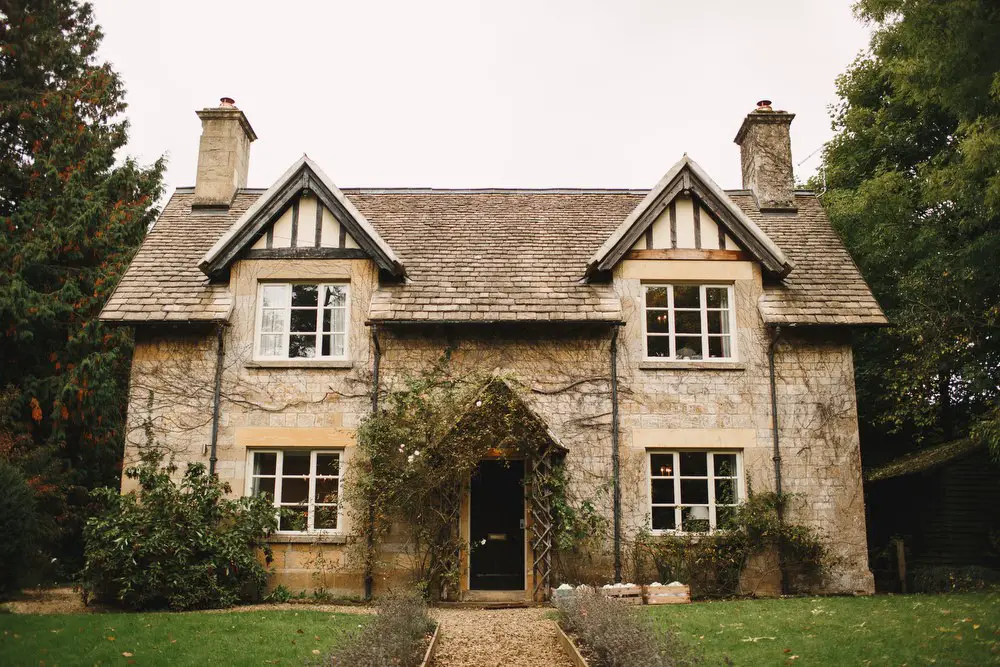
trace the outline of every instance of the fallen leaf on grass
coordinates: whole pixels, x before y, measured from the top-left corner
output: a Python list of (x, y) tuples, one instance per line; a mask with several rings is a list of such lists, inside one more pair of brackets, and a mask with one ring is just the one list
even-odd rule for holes
[(115, 641), (115, 637), (113, 636), (108, 636), (107, 639), (109, 641)]
[(761, 640), (775, 640), (777, 637), (769, 636), (764, 636), (760, 637), (748, 637), (741, 640), (743, 642), (749, 642), (756, 643)]
[(314, 655), (318, 655), (320, 654), (320, 650), (318, 649), (313, 649), (312, 652)]
[(130, 652), (126, 651), (122, 653), (122, 656), (127, 657), (132, 657), (134, 654)]

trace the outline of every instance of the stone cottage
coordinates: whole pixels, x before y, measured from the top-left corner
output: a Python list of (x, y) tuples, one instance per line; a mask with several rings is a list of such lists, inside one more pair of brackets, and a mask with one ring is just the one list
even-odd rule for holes
[(256, 136), (245, 114), (225, 97), (219, 107), (197, 111), (203, 125), (195, 186), (175, 190), (100, 316), (135, 329), (135, 347), (128, 407), (127, 463), (146, 445), (166, 448), (177, 462), (204, 461), (239, 494), (269, 494), (276, 505), (296, 510), (274, 536), (274, 584), (357, 595), (385, 584), (351, 568), (346, 556), (350, 517), (338, 500), (353, 459), (355, 430), (384, 392), (448, 354), (454, 368), (504, 379), (551, 435), (552, 445), (524, 464), (499, 468), (485, 459), (464, 492), (461, 537), (484, 546), (462, 555), (461, 597), (472, 600), (538, 598), (550, 583), (551, 551), (538, 521), (548, 510), (524, 490), (524, 469), (560, 452), (579, 497), (591, 497), (614, 528), (600, 575), (610, 582), (621, 571), (622, 541), (642, 530), (660, 535), (714, 532), (750, 491), (784, 490), (801, 498), (789, 519), (821, 530), (838, 562), (821, 584), (826, 592), (870, 592), (851, 341), (853, 328), (886, 324), (886, 319), (824, 213), (815, 193), (794, 189), (789, 133), (794, 115), (762, 103), (744, 119), (735, 139), (741, 150), (743, 188), (724, 191), (686, 154), (650, 189), (528, 189), (340, 188), (305, 155), (266, 190), (246, 187), (250, 147)]

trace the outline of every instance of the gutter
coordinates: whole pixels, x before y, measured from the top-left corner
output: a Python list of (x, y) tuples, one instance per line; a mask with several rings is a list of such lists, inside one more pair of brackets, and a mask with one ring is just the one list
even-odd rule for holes
[(221, 389), (223, 365), (224, 361), (224, 334), (225, 322), (219, 322), (217, 326), (217, 346), (216, 365), (214, 379), (213, 410), (209, 463), (209, 476), (215, 475), (217, 459), (217, 450), (220, 415)]
[[(777, 512), (779, 525), (784, 525), (784, 506), (782, 476), (782, 460), (780, 448), (776, 385), (775, 360), (775, 351), (781, 332), (781, 326), (773, 326), (771, 338), (768, 348), (768, 355), (770, 382), (770, 391), (772, 420), (773, 460), (775, 480), (775, 492), (777, 496)], [(788, 592), (788, 575), (783, 553), (779, 547), (778, 553), (779, 565), (781, 576), (781, 594), (785, 596)]]
[[(369, 501), (367, 522), (368, 528), (366, 539), (366, 552), (364, 576), (364, 597), (366, 601), (371, 600), (373, 595), (373, 566), (375, 511), (374, 505)], [(377, 414), (379, 402), (379, 384), (381, 353), (381, 349), (378, 338), (377, 324), (372, 323), (371, 327), (373, 347), (373, 364), (372, 415)]]
[(621, 496), (620, 473), (619, 438), (619, 415), (617, 389), (618, 384), (617, 359), (619, 326), (616, 326), (612, 334), (610, 350), (611, 379), (612, 424), (613, 512), (614, 536), (614, 583), (621, 583)]

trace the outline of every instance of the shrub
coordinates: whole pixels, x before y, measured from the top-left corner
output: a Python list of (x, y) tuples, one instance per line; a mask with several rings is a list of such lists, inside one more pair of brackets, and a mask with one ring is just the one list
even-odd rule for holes
[(37, 560), (37, 527), (39, 523), (35, 495), (19, 469), (0, 459), (0, 565), (0, 596), (10, 593), (18, 588)]
[(596, 667), (680, 667), (701, 663), (692, 648), (684, 643), (672, 630), (657, 626), (649, 619), (640, 615), (635, 608), (592, 591), (579, 590), (574, 594), (556, 600), (560, 623), (564, 629), (578, 637), (590, 664)]
[(693, 595), (713, 597), (733, 596), (744, 592), (741, 588), (742, 574), (753, 556), (770, 552), (781, 553), (792, 589), (808, 589), (831, 562), (831, 557), (815, 530), (780, 519), (779, 511), (786, 509), (794, 495), (767, 493), (753, 494), (738, 508), (725, 530), (695, 537), (653, 536), (647, 533), (639, 536), (635, 543), (636, 579), (650, 579), (643, 572), (646, 561), (651, 561), (655, 572), (654, 577), (661, 582), (681, 581), (691, 585)]
[(427, 605), (422, 596), (416, 591), (386, 594), (377, 601), (378, 612), (372, 621), (347, 637), (322, 663), (327, 667), (415, 667), (421, 663), (426, 649), (427, 636), (433, 630), (434, 624), (428, 613)]
[(932, 566), (913, 569), (913, 591), (920, 593), (935, 593), (968, 592), (988, 589), (1000, 584), (1000, 571), (980, 566)]
[(85, 564), (82, 580), (85, 599), (92, 597), (132, 609), (170, 608), (175, 610), (226, 607), (245, 599), (257, 599), (266, 582), (266, 571), (257, 554), (262, 551), (268, 564), (272, 554), (264, 539), (277, 528), (277, 516), (269, 499), (262, 497), (226, 498), (230, 487), (207, 473), (204, 464), (189, 464), (179, 485), (170, 478), (176, 466), (161, 467), (162, 455), (151, 451), (143, 454), (140, 466), (125, 470), (128, 477), (139, 481), (139, 491), (121, 495), (114, 489), (97, 489), (92, 494), (102, 509), (87, 521), (85, 532)]

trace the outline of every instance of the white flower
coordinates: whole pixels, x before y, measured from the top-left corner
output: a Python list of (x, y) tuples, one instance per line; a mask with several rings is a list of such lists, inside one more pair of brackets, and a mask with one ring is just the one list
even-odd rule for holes
[(409, 463), (413, 463), (414, 459), (414, 455), (412, 454), (407, 457), (407, 462)]
[(485, 545), (487, 542), (487, 541), (484, 537), (480, 542), (481, 545)]
[(476, 406), (479, 407), (483, 406), (482, 405), (482, 401), (481, 400), (477, 400), (476, 402)]
[(416, 450), (414, 450), (413, 455), (415, 456), (419, 456), (420, 454), (420, 450), (418, 449)]

